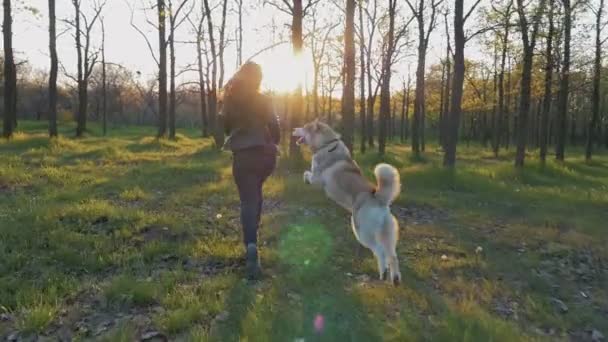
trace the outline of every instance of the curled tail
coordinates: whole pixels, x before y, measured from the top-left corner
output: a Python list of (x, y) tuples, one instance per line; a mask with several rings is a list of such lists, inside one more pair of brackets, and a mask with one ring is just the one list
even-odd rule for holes
[(377, 189), (375, 193), (375, 198), (379, 200), (383, 204), (390, 205), (398, 195), (401, 190), (400, 176), (396, 168), (388, 164), (383, 163), (377, 165), (374, 172), (377, 180)]

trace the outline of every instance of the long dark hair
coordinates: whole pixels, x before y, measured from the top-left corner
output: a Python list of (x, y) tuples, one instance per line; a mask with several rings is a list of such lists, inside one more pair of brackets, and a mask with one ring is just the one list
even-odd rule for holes
[(223, 91), (223, 112), (226, 120), (230, 122), (232, 126), (249, 126), (255, 121), (255, 117), (251, 115), (252, 109), (258, 107), (258, 101), (262, 77), (262, 68), (256, 63), (249, 61), (242, 65), (239, 69), (226, 84)]

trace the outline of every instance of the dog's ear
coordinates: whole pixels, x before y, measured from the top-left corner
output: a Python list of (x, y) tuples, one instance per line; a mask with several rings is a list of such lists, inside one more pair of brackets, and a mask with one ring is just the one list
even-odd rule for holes
[(318, 131), (319, 129), (319, 122), (318, 118), (317, 118), (312, 121), (311, 126), (313, 131)]

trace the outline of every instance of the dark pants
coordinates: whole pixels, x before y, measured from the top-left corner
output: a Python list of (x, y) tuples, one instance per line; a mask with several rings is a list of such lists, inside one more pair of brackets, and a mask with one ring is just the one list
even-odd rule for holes
[(233, 156), (233, 175), (239, 192), (241, 209), (241, 221), (243, 232), (245, 246), (251, 243), (257, 243), (257, 233), (259, 225), (263, 202), (262, 187), (265, 180), (273, 171), (276, 165), (276, 153), (268, 151), (263, 148), (252, 148), (235, 152)]

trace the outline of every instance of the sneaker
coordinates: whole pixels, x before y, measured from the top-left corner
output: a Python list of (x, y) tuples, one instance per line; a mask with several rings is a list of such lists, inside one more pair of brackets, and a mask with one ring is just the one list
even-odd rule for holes
[(257, 245), (253, 243), (247, 244), (246, 253), (246, 273), (247, 279), (252, 280), (258, 280), (261, 276), (261, 268), (258, 255)]

